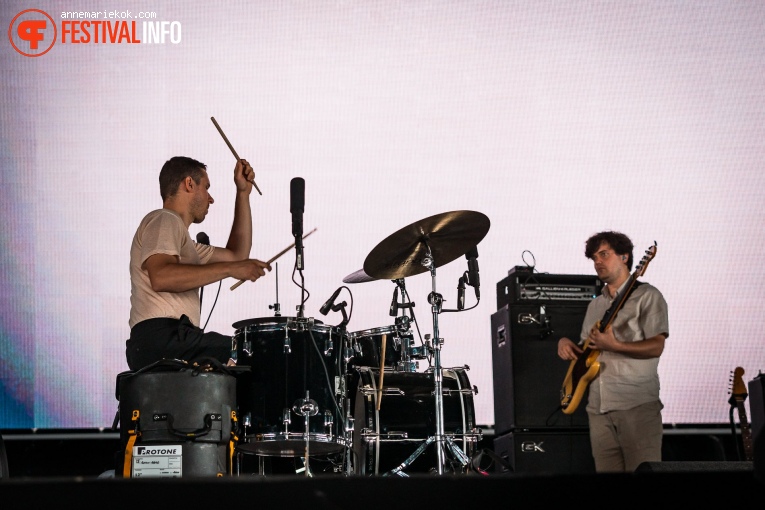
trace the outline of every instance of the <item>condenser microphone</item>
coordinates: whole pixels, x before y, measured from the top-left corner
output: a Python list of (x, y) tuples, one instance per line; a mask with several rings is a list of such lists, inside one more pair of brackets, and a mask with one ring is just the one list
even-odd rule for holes
[(303, 217), (305, 201), (305, 182), (303, 178), (295, 177), (290, 181), (290, 211), (292, 214), (292, 233), (295, 238), (296, 258), (296, 266), (298, 270), (304, 269), (302, 236), (303, 238)]
[(474, 287), (476, 298), (480, 301), (480, 283), (479, 270), (477, 260), (478, 257), (477, 246), (470, 249), (465, 255), (468, 262), (468, 278), (467, 283), (473, 287)]
[(457, 310), (464, 310), (465, 304), (465, 275), (459, 278), (458, 287), (458, 299)]
[(389, 315), (395, 317), (398, 313), (398, 291), (399, 289), (397, 285), (394, 290), (394, 292), (392, 300), (389, 311)]
[[(207, 234), (203, 232), (197, 232), (196, 239), (197, 243), (207, 245), (209, 246), (210, 242), (209, 238)], [(200, 311), (202, 304), (204, 287), (202, 286), (200, 289)]]
[(334, 303), (337, 298), (343, 287), (338, 287), (334, 292), (328, 300), (323, 304), (319, 310), (321, 314), (326, 316), (334, 304)]
[(303, 178), (295, 177), (290, 181), (290, 211), (292, 214), (292, 232), (295, 237), (302, 237), (303, 229), (303, 217), (305, 202), (305, 182)]

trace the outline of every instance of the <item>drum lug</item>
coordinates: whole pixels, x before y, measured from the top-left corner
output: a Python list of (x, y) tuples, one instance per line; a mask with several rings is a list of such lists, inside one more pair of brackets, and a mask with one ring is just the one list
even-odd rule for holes
[(346, 393), (345, 382), (345, 378), (340, 376), (335, 376), (335, 395), (345, 395)]
[(285, 354), (290, 354), (291, 352), (291, 340), (289, 334), (289, 329), (285, 327), (285, 331), (284, 344), (283, 349)]
[[(384, 387), (382, 391), (383, 395), (396, 396), (396, 395), (400, 396), (405, 395), (405, 392), (399, 388), (393, 387)], [(365, 385), (358, 390), (366, 397), (369, 397), (378, 393), (378, 390), (374, 389), (367, 385)]]
[(325, 357), (331, 357), (333, 352), (333, 345), (331, 335), (331, 331), (326, 340), (325, 339), (325, 344), (324, 353)]
[(400, 361), (396, 367), (396, 371), (401, 372), (416, 372), (419, 367), (419, 363), (415, 361)]
[(238, 346), (238, 342), (237, 335), (233, 335), (232, 337), (231, 350), (230, 358), (235, 362), (237, 361)]
[(346, 364), (348, 364), (350, 360), (354, 357), (354, 350), (352, 346), (345, 346), (343, 349), (343, 358)]
[(282, 419), (283, 423), (285, 426), (285, 433), (289, 433), (289, 426), (291, 423), (291, 418), (290, 409), (288, 408), (284, 408), (283, 411)]
[(326, 434), (331, 436), (333, 431), (334, 421), (332, 414), (329, 410), (325, 410), (324, 415), (324, 422), (325, 430)]
[(360, 435), (366, 443), (378, 440), (385, 441), (400, 441), (409, 439), (407, 431), (392, 431), (382, 434), (376, 433), (373, 429), (365, 428), (360, 431)]

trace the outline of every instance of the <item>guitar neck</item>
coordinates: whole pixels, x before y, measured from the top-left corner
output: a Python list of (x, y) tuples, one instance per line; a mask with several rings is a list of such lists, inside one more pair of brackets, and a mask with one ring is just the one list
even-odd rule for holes
[(746, 411), (743, 400), (737, 400), (736, 405), (738, 411), (741, 433), (745, 456), (745, 460), (749, 461), (753, 461), (753, 447), (752, 430), (747, 418)]
[(739, 366), (733, 372), (731, 391), (731, 396), (729, 400), (732, 413), (732, 407), (736, 407), (738, 411), (741, 432), (744, 449), (745, 458), (748, 462), (753, 460), (753, 447), (752, 432), (747, 417), (744, 403), (748, 395), (746, 390), (746, 386), (743, 381), (744, 369)]

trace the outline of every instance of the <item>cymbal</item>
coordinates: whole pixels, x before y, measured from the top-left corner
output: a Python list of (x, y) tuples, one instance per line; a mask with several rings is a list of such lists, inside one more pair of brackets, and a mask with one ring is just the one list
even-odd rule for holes
[(356, 271), (348, 275), (343, 279), (343, 283), (361, 283), (373, 281), (378, 280), (366, 274), (363, 269), (361, 269)]
[(463, 255), (481, 241), (488, 232), (490, 225), (489, 217), (480, 212), (465, 210), (458, 210), (431, 216), (413, 223), (393, 233), (377, 245), (369, 254), (364, 262), (363, 271), (367, 276), (378, 279), (397, 279), (412, 276), (430, 270), (423, 263), (429, 246), (434, 266), (440, 267)]

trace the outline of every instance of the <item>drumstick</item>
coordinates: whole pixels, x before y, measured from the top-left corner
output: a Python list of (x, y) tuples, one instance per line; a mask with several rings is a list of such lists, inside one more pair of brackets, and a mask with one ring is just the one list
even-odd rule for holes
[(380, 410), (382, 395), (383, 386), (384, 370), (385, 362), (386, 340), (387, 334), (382, 334), (381, 357), (380, 373), (379, 377), (378, 390), (378, 396), (376, 410), (378, 411)]
[[(229, 141), (214, 117), (210, 117), (213, 123), (224, 140), (237, 160), (241, 160), (232, 145)], [(253, 179), (250, 181), (261, 196), (262, 193)]]
[[(281, 251), (276, 255), (267, 261), (268, 264), (271, 264), (289, 250), (295, 247), (294, 241), (291, 245)], [(248, 280), (240, 280), (229, 289), (233, 291), (242, 284)], [(307, 237), (318, 229), (315, 227), (314, 229), (305, 234), (302, 239), (308, 238)]]

